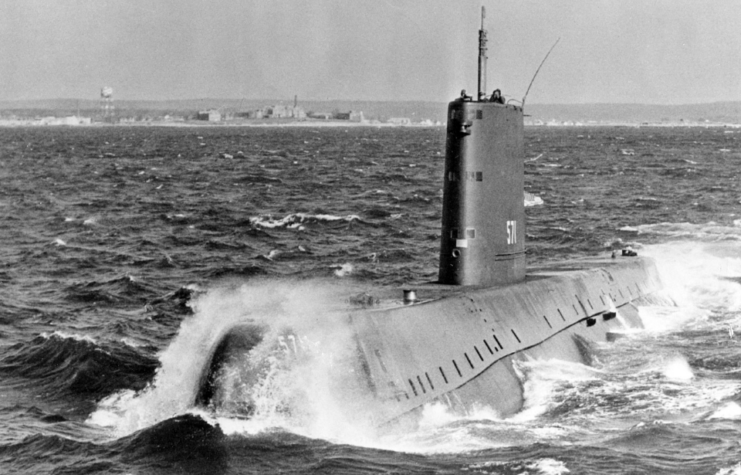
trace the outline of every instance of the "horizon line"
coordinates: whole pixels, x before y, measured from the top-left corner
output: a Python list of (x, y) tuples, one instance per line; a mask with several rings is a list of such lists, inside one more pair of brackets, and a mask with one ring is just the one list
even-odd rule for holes
[[(528, 106), (557, 106), (561, 107), (586, 106), (640, 106), (663, 107), (686, 107), (723, 104), (741, 104), (741, 100), (716, 100), (703, 102), (681, 103), (611, 102), (589, 102), (555, 103), (529, 102)], [(114, 103), (151, 102), (157, 103), (174, 102), (197, 102), (202, 101), (225, 102), (267, 102), (272, 103), (293, 102), (293, 99), (263, 98), (230, 98), (199, 97), (195, 98), (163, 99), (116, 99)], [(451, 101), (414, 99), (402, 100), (380, 99), (301, 99), (298, 103), (305, 102), (320, 103), (343, 102), (398, 103), (415, 103), (446, 104)], [(99, 102), (100, 98), (36, 98), (32, 99), (0, 99), (0, 103), (69, 102)]]

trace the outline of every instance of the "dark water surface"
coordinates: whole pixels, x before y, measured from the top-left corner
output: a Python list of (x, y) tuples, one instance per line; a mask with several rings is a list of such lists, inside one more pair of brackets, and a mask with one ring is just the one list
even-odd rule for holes
[[(520, 367), (528, 401), (522, 413), (505, 420), (486, 407), (467, 415), (448, 414), (443, 407), (428, 407), (417, 430), (382, 435), (340, 410), (350, 397), (332, 379), (337, 367), (327, 341), (348, 338), (332, 315), (350, 292), (435, 279), (441, 214), (444, 130), (439, 128), (209, 128), (111, 127), (103, 128), (0, 128), (0, 473), (474, 473), (499, 474), (630, 473), (741, 474), (741, 310), (741, 130), (717, 128), (533, 128), (526, 130), (526, 190), (543, 202), (527, 209), (528, 260), (532, 263), (608, 252), (628, 245), (656, 258), (669, 293), (678, 307), (646, 307), (641, 310), (647, 329), (615, 343), (594, 348), (594, 366), (537, 360)], [(303, 325), (312, 351), (300, 371), (265, 349), (261, 377), (242, 389), (256, 404), (254, 417), (246, 420), (192, 405), (198, 374), (220, 332), (246, 317), (268, 324)], [(241, 393), (224, 396), (239, 405)]]

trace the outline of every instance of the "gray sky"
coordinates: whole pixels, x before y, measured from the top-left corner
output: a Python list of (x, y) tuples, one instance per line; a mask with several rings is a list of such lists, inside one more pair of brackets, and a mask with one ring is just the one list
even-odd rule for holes
[(539, 74), (527, 100), (531, 103), (568, 103), (603, 102), (671, 104), (741, 100), (741, 0), (447, 0), (0, 0), (0, 99), (97, 98), (102, 85), (112, 86), (115, 99), (262, 98), (339, 99), (448, 101), (462, 89), (476, 89), (477, 34), (481, 4), (486, 5), (489, 36), (489, 90), (499, 86), (507, 96), (521, 98), (535, 70), (555, 40), (562, 39)]

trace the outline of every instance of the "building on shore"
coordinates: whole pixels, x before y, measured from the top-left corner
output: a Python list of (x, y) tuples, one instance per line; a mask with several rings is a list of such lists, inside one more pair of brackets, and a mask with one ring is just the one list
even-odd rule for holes
[(217, 122), (221, 121), (221, 114), (218, 110), (213, 109), (209, 110), (199, 111), (197, 114), (197, 119), (200, 120), (212, 122)]
[(261, 108), (238, 113), (236, 115), (241, 118), (256, 119), (281, 119), (285, 118), (302, 119), (306, 118), (307, 115), (303, 108), (299, 106), (274, 105), (272, 106), (265, 106)]
[(292, 118), (301, 119), (306, 118), (306, 114), (303, 108), (297, 105), (291, 106), (279, 105), (275, 105), (270, 107), (265, 108), (264, 116), (270, 118)]
[(334, 119), (339, 120), (346, 120), (354, 122), (364, 122), (364, 116), (362, 111), (351, 111), (345, 112), (334, 112)]
[(411, 119), (407, 118), (403, 118), (395, 117), (397, 118), (392, 118), (388, 119), (388, 123), (395, 125), (399, 125), (406, 126), (411, 125)]
[(328, 120), (333, 118), (334, 116), (332, 113), (328, 112), (310, 112), (308, 116), (311, 118), (315, 119), (319, 119)]

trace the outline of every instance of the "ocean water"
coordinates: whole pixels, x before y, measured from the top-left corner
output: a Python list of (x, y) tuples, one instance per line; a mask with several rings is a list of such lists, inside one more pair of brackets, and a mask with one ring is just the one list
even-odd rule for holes
[[(370, 424), (340, 362), (352, 338), (341, 317), (348, 296), (371, 289), (435, 280), (441, 212), (444, 130), (440, 128), (156, 127), (105, 127), (97, 128), (0, 128), (0, 473), (42, 474), (307, 473), (418, 473), (539, 474), (594, 473), (741, 474), (741, 130), (717, 128), (530, 128), (526, 130), (526, 189), (535, 205), (527, 208), (528, 261), (532, 263), (607, 253), (628, 246), (656, 259), (673, 307), (641, 307), (646, 329), (610, 344), (594, 346), (592, 366), (557, 361), (532, 361), (519, 367), (528, 402), (521, 413), (505, 419), (484, 406), (469, 414), (452, 414), (440, 405), (426, 407), (416, 430), (380, 431)], [(274, 328), (281, 344), (255, 348), (253, 380), (230, 386), (217, 409), (193, 406), (200, 371), (222, 333), (245, 319)], [(237, 417), (222, 408), (238, 407), (247, 397), (254, 406), (251, 418)], [(284, 327), (298, 328), (298, 341), (279, 334)]]

